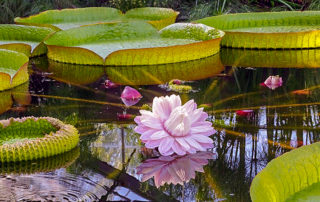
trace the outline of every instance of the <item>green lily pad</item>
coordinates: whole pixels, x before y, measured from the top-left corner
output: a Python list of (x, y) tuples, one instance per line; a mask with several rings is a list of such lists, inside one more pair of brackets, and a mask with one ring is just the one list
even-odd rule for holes
[(250, 190), (251, 199), (254, 202), (262, 201), (267, 202), (272, 202), (276, 201), (280, 202), (285, 201), (318, 201), (320, 194), (319, 190), (320, 184), (320, 142), (310, 145), (301, 147), (292, 151), (288, 152), (273, 160), (253, 179)]
[(220, 48), (220, 40), (224, 34), (223, 32), (207, 26), (199, 24), (181, 23), (171, 24), (158, 32), (153, 26), (144, 22), (136, 21), (132, 22), (105, 24), (101, 24), (76, 28), (57, 32), (45, 41), (48, 48), (48, 57), (53, 60), (69, 63), (97, 65), (114, 65), (118, 66), (139, 65), (147, 65), (173, 63), (203, 58), (217, 53)]
[(1, 49), (0, 50), (0, 91), (12, 88), (28, 81), (29, 77), (27, 70), (28, 64), (29, 59), (25, 54), (13, 51)]
[(205, 18), (195, 21), (200, 23), (220, 29), (226, 32), (226, 35), (221, 42), (222, 46), (241, 48), (277, 49), (317, 48), (320, 47), (320, 11), (293, 11), (289, 12), (271, 12), (249, 13), (230, 14)]
[(221, 55), (218, 54), (202, 59), (185, 62), (169, 64), (160, 65), (142, 66), (118, 67), (106, 67), (106, 73), (109, 79), (115, 83), (123, 85), (151, 85), (164, 84), (174, 79), (178, 79), (186, 81), (191, 81), (203, 79), (216, 75), (222, 72), (225, 69), (220, 60), (220, 56)]
[(32, 117), (24, 117), (26, 118), (9, 119), (0, 121), (0, 162), (12, 162), (32, 160), (56, 155), (70, 150), (78, 144), (79, 140), (79, 135), (77, 129), (56, 119), (49, 117), (42, 117), (38, 118)]
[(138, 8), (130, 10), (124, 15), (121, 11), (114, 8), (102, 7), (89, 7), (87, 8), (66, 9), (58, 10), (51, 10), (45, 11), (36, 15), (31, 16), (24, 18), (19, 17), (15, 18), (15, 23), (20, 24), (49, 27), (55, 30), (63, 30), (77, 27), (82, 26), (103, 23), (110, 23), (118, 21), (127, 21), (138, 20), (147, 21), (158, 29), (160, 29), (170, 24), (174, 23), (179, 12), (175, 12), (174, 10), (166, 8), (158, 8), (154, 7)]
[(246, 67), (261, 67), (265, 68), (269, 67), (274, 68), (320, 68), (320, 49), (311, 49), (289, 50), (257, 50), (241, 49), (221, 48), (221, 59), (223, 64), (227, 66)]
[(23, 53), (29, 57), (45, 54), (47, 50), (45, 46), (42, 41), (48, 36), (54, 32), (52, 29), (43, 27), (28, 26), (20, 25), (2, 24), (4, 25), (0, 25), (0, 49), (7, 49)]

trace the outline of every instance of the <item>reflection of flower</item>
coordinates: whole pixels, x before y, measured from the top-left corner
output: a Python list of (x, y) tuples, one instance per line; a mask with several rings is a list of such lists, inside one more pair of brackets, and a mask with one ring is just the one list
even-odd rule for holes
[(264, 83), (265, 85), (266, 86), (271, 89), (273, 90), (281, 86), (282, 86), (282, 77), (278, 77), (280, 76), (278, 75), (274, 76), (270, 76), (266, 79)]
[(121, 95), (121, 98), (123, 102), (126, 106), (130, 106), (134, 105), (139, 102), (139, 101), (142, 97), (142, 95), (135, 89), (128, 86), (126, 86)]
[(118, 85), (109, 80), (105, 80), (105, 84), (104, 82), (106, 88), (109, 89), (118, 87)]
[(212, 123), (205, 120), (208, 118), (207, 113), (203, 112), (203, 108), (197, 109), (196, 103), (192, 100), (189, 101), (181, 106), (181, 100), (179, 96), (175, 95), (170, 96), (162, 97), (155, 97), (153, 101), (152, 112), (144, 110), (140, 110), (141, 116), (136, 116), (135, 121), (138, 125), (135, 129), (135, 132), (142, 134), (140, 138), (147, 148), (154, 148), (158, 147), (160, 154), (167, 156), (175, 153), (179, 155), (184, 155), (188, 153), (196, 153), (196, 151), (204, 151), (209, 148), (213, 147), (213, 141), (208, 136), (212, 135), (215, 131), (212, 127)]
[(138, 174), (142, 174), (142, 181), (146, 181), (154, 176), (154, 180), (156, 187), (162, 186), (166, 183), (179, 184), (183, 185), (183, 182), (187, 182), (191, 179), (195, 179), (195, 172), (204, 172), (203, 167), (204, 165), (208, 164), (208, 159), (213, 159), (213, 154), (210, 152), (199, 152), (195, 154), (189, 154), (182, 156), (175, 155), (171, 156), (161, 156), (155, 159), (149, 159), (144, 162), (137, 168)]

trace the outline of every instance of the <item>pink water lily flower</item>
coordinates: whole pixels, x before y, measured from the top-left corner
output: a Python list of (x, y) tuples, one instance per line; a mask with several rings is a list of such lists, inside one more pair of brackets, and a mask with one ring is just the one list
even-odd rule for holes
[(149, 159), (144, 162), (139, 166), (137, 168), (137, 174), (142, 174), (142, 181), (145, 181), (153, 177), (156, 187), (160, 187), (166, 183), (170, 184), (171, 183), (175, 185), (179, 184), (183, 185), (184, 182), (188, 182), (190, 179), (194, 179), (196, 171), (199, 172), (204, 172), (203, 167), (204, 165), (208, 164), (208, 159), (213, 159), (213, 153), (209, 152), (199, 152), (195, 154), (189, 154), (182, 156), (175, 155), (171, 156), (161, 156), (155, 159)]
[(265, 85), (266, 86), (271, 89), (273, 90), (281, 86), (282, 86), (283, 80), (282, 82), (282, 77), (278, 77), (280, 76), (278, 75), (274, 76), (270, 76), (266, 79), (264, 83)]
[(184, 155), (190, 153), (195, 153), (198, 151), (205, 151), (209, 148), (213, 148), (213, 143), (212, 139), (208, 137), (216, 132), (213, 128), (211, 122), (207, 121), (208, 115), (202, 108), (197, 109), (197, 105), (192, 99), (183, 105), (182, 106), (180, 96), (174, 95), (169, 96), (163, 97), (155, 97), (153, 100), (152, 111), (140, 110), (141, 116), (137, 116), (134, 120), (139, 125), (135, 128), (135, 132), (142, 134), (140, 138), (147, 148), (152, 148), (150, 149), (158, 148), (161, 155), (167, 156), (175, 153), (179, 155)]
[(123, 91), (121, 95), (121, 99), (123, 103), (127, 106), (131, 106), (134, 105), (139, 102), (142, 97), (142, 95), (135, 89), (131, 87), (127, 86), (126, 86)]

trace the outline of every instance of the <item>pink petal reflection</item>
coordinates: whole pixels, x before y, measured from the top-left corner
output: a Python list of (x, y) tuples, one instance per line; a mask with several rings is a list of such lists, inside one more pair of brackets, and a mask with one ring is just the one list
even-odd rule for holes
[(210, 152), (200, 152), (193, 154), (189, 154), (182, 156), (175, 155), (169, 156), (161, 156), (155, 159), (149, 159), (142, 163), (137, 169), (137, 174), (142, 174), (142, 181), (145, 181), (153, 177), (156, 187), (160, 187), (166, 183), (170, 184), (171, 183), (175, 185), (179, 184), (183, 185), (184, 182), (188, 182), (190, 179), (194, 179), (196, 171), (199, 172), (204, 172), (203, 167), (208, 164), (208, 159), (213, 159), (214, 154)]
[(142, 95), (135, 89), (128, 86), (126, 86), (121, 95), (122, 102), (127, 106), (131, 106), (134, 105), (139, 102), (142, 97)]
[(105, 80), (105, 83), (104, 84), (107, 89), (115, 88), (119, 86), (110, 80)]
[(265, 85), (266, 86), (271, 89), (273, 90), (281, 86), (282, 86), (283, 80), (282, 82), (282, 77), (278, 77), (280, 76), (278, 75), (274, 76), (270, 76), (266, 79), (264, 83)]

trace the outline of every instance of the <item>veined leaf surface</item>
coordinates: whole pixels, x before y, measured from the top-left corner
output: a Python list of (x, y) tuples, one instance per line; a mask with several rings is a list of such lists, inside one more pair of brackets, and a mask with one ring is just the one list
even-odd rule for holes
[(241, 48), (278, 49), (316, 48), (320, 47), (320, 11), (292, 11), (288, 12), (272, 12), (250, 13), (244, 13), (215, 16), (201, 19), (196, 21), (197, 22), (220, 29), (226, 32), (226, 35), (222, 41), (222, 46)]
[(159, 31), (151, 25), (147, 23), (139, 21), (131, 22), (105, 24), (101, 24), (75, 28), (58, 32), (44, 42), (48, 47), (48, 57), (53, 60), (69, 63), (97, 65), (113, 65), (117, 66), (162, 64), (179, 62), (203, 58), (214, 54), (219, 51), (220, 41), (224, 34), (223, 32), (207, 26), (199, 24), (181, 23), (172, 24)]
[(28, 63), (29, 59), (25, 54), (13, 51), (8, 50), (0, 49), (0, 91), (12, 88), (28, 81), (29, 77), (27, 70)]
[(280, 202), (285, 201), (319, 201), (320, 199), (319, 195), (320, 177), (320, 142), (310, 145), (301, 147), (286, 153), (270, 162), (254, 179), (251, 185), (250, 192), (251, 198), (253, 202), (263, 201), (266, 202), (272, 202), (276, 201)]
[(20, 25), (2, 24), (0, 27), (0, 49), (7, 49), (23, 53), (28, 56), (36, 56), (40, 55), (45, 54), (47, 50), (45, 46), (42, 41), (48, 36), (54, 32), (52, 29), (43, 27), (28, 26)]
[(120, 10), (114, 8), (102, 7), (89, 7), (87, 8), (68, 9), (56, 10), (50, 10), (42, 12), (36, 15), (31, 16), (24, 18), (15, 18), (15, 22), (18, 24), (22, 24), (39, 26), (43, 26), (52, 28), (56, 30), (63, 30), (77, 27), (86, 25), (104, 23), (111, 23), (119, 21), (146, 21), (148, 22), (158, 29), (160, 29), (170, 24), (174, 23), (179, 12), (175, 12), (174, 10), (166, 8), (158, 8), (154, 7), (138, 8), (130, 10), (124, 15)]

